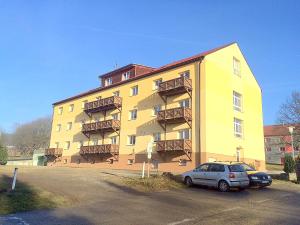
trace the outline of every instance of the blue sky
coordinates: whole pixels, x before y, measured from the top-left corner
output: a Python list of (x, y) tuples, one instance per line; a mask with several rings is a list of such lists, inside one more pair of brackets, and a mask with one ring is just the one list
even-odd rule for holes
[(131, 63), (138, 63), (157, 67), (230, 42), (237, 41), (263, 90), (264, 124), (274, 124), (279, 106), (290, 94), (294, 90), (299, 90), (300, 78), (300, 1), (209, 1), (191, 0), (181, 1), (177, 0), (153, 1), (70, 1), (8, 1), (0, 0), (0, 127), (5, 130), (11, 132), (17, 124), (52, 114), (52, 103), (81, 92), (97, 87), (99, 84), (97, 76), (113, 69), (116, 63), (121, 66)]

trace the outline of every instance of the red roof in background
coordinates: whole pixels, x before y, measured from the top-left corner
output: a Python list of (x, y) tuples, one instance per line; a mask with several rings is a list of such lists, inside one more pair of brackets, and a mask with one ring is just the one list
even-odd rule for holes
[[(132, 78), (112, 85), (101, 87), (96, 88), (88, 91), (69, 98), (53, 103), (53, 105), (61, 104), (62, 103), (91, 94), (109, 88), (125, 83), (142, 78), (146, 76), (147, 76), (161, 72), (187, 64), (194, 62), (210, 54), (227, 47), (233, 44), (236, 44), (236, 42), (233, 42), (226, 45), (206, 51), (201, 53), (181, 60), (173, 62), (158, 68), (157, 69), (153, 68), (153, 71), (148, 72), (144, 74), (142, 74), (137, 77)], [(138, 66), (148, 67), (143, 65), (135, 64), (129, 64), (129, 65), (116, 69), (118, 70), (122, 69), (135, 65), (140, 65)], [(104, 76), (115, 72), (116, 71), (112, 71), (108, 73), (103, 75)], [(153, 67), (149, 67), (147, 68), (151, 68)]]
[(272, 125), (264, 126), (264, 136), (285, 136), (290, 135), (288, 127), (291, 126), (295, 127), (296, 130), (300, 130), (300, 124), (291, 124), (287, 125)]

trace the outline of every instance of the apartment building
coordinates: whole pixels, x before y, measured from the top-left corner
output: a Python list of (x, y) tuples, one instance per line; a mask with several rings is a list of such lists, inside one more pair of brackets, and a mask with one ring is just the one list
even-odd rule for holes
[[(292, 137), (293, 135), (293, 139), (294, 155), (297, 156), (300, 152), (299, 153), (300, 135), (300, 124), (295, 124), (291, 125), (272, 125), (264, 126), (265, 148), (266, 162), (272, 164), (284, 164), (284, 158), (285, 154), (289, 154), (292, 155)], [(291, 129), (292, 127), (292, 134), (291, 134), (289, 129)]]
[(151, 167), (161, 171), (182, 172), (195, 168), (200, 163), (218, 160), (243, 161), (254, 164), (262, 171), (265, 167), (265, 159), (263, 131), (261, 90), (236, 42), (203, 53), (156, 68), (136, 64), (132, 64), (122, 67), (100, 76), (101, 86), (97, 88), (57, 102), (53, 104), (53, 117), (50, 147), (46, 154), (51, 162), (56, 165), (81, 166), (90, 166), (106, 168), (131, 169), (141, 170), (143, 162), (147, 162), (147, 147), (149, 143), (153, 144), (151, 162)]

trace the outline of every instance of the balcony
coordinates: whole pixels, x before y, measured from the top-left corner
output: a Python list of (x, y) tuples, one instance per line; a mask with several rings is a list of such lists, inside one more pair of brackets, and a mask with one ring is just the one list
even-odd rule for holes
[(80, 151), (80, 155), (100, 154), (107, 154), (118, 155), (119, 153), (119, 145), (115, 144), (104, 144), (102, 145), (85, 146), (81, 146)]
[(157, 141), (156, 144), (156, 151), (159, 153), (170, 153), (174, 152), (179, 153), (181, 152), (185, 154), (191, 161), (192, 147), (192, 141), (188, 139), (174, 139), (176, 140), (171, 140)]
[(62, 156), (63, 149), (61, 148), (49, 148), (45, 150), (45, 156), (49, 156), (56, 157)]
[(189, 93), (192, 89), (192, 80), (188, 78), (184, 77), (179, 77), (181, 78), (177, 78), (160, 83), (158, 89), (158, 93), (162, 96), (170, 96), (179, 94), (184, 93)]
[(102, 133), (107, 132), (115, 131), (115, 132), (119, 130), (120, 128), (120, 122), (119, 120), (111, 119), (112, 120), (108, 120), (91, 123), (83, 124), (82, 131), (82, 133), (86, 134), (90, 134), (102, 132)]
[(178, 107), (178, 108), (169, 109), (165, 110), (159, 111), (157, 115), (157, 121), (160, 123), (166, 123), (170, 124), (174, 123), (187, 122), (189, 123), (192, 119), (192, 112), (191, 108)]
[(87, 114), (95, 113), (97, 112), (101, 112), (109, 110), (116, 109), (120, 108), (122, 104), (122, 98), (118, 96), (112, 96), (110, 97), (101, 99), (91, 102), (85, 103), (84, 110)]

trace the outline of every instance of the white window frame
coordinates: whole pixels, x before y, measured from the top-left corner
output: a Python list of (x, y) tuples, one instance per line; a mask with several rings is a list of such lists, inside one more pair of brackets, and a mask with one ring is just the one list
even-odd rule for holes
[(152, 116), (157, 116), (158, 112), (161, 111), (162, 106), (160, 105), (155, 105), (152, 110)]
[(179, 102), (179, 107), (188, 108), (190, 107), (190, 99), (184, 99), (180, 101)]
[(191, 137), (190, 129), (181, 129), (183, 130), (179, 130), (178, 133), (178, 138), (181, 139), (185, 139), (189, 140)]
[(73, 123), (72, 122), (68, 122), (67, 125), (67, 129), (66, 130), (68, 131), (72, 129)]
[(117, 120), (119, 120), (119, 113), (115, 113), (111, 114), (112, 119)]
[(69, 150), (70, 148), (71, 142), (69, 141), (65, 141), (64, 151), (65, 150)]
[(153, 141), (156, 142), (161, 140), (161, 133), (159, 132), (155, 133), (153, 133)]
[(105, 86), (108, 86), (112, 84), (112, 77), (109, 77), (105, 79)]
[(128, 141), (127, 139), (128, 145), (130, 145), (132, 146), (136, 144), (136, 135), (128, 135)]
[(95, 139), (92, 140), (92, 145), (94, 146), (98, 145), (99, 140), (95, 138)]
[(130, 78), (131, 72), (132, 71), (128, 71), (122, 74), (122, 80), (125, 81), (123, 80), (128, 80)]
[(58, 114), (61, 115), (63, 114), (63, 107), (59, 107), (58, 110)]
[(83, 141), (79, 141), (78, 143), (78, 147), (76, 148), (80, 149), (83, 145)]
[(190, 78), (190, 71), (189, 70), (179, 73), (180, 77), (183, 77)]
[(85, 107), (85, 104), (88, 103), (88, 100), (84, 100), (83, 102), (82, 100), (82, 109), (86, 108)]
[[(239, 93), (235, 91), (233, 91), (233, 106), (234, 110), (241, 112), (242, 112), (242, 94)], [(239, 106), (238, 104), (239, 102)]]
[[(129, 120), (136, 120), (137, 118), (137, 109), (132, 109), (134, 110), (130, 110), (129, 113)], [(133, 116), (134, 115), (136, 116)]]
[(117, 144), (118, 140), (117, 141), (117, 136), (113, 136), (109, 139), (111, 140), (111, 144)]
[(162, 78), (160, 78), (153, 81), (153, 90), (157, 90), (159, 88), (159, 84), (163, 82)]
[(239, 60), (235, 57), (233, 57), (233, 74), (238, 75), (236, 76), (241, 76), (241, 64), (240, 60)]
[(118, 90), (119, 91), (114, 91), (113, 94), (113, 96), (120, 96), (120, 91)]
[(74, 104), (70, 104), (69, 107), (69, 112), (73, 112), (74, 110)]
[(61, 124), (57, 124), (56, 129), (57, 132), (60, 132), (61, 130)]
[(243, 136), (243, 121), (241, 119), (235, 118), (234, 119), (234, 136), (240, 138), (244, 137)]
[(130, 94), (130, 96), (134, 96), (138, 95), (139, 90), (138, 89), (138, 85), (134, 85), (136, 86), (131, 87)]

